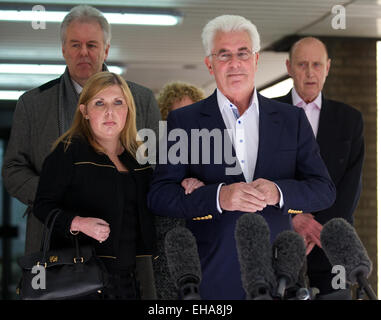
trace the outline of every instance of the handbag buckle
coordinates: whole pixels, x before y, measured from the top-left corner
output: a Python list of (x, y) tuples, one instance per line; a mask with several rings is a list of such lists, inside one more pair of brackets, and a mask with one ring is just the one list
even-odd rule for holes
[[(47, 266), (47, 263), (46, 262), (43, 264), (44, 268), (48, 267)], [(38, 266), (40, 266), (40, 262), (38, 260), (37, 265)]]
[[(81, 263), (85, 262), (84, 261), (84, 258), (82, 257), (79, 258)], [(74, 260), (74, 263), (77, 263), (77, 259), (78, 260), (75, 256), (73, 260)]]

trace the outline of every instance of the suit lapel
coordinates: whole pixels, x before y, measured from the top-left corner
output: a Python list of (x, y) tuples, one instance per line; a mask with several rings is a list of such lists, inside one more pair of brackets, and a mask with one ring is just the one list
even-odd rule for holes
[(332, 129), (335, 128), (335, 118), (334, 113), (332, 108), (329, 108), (329, 103), (322, 95), (322, 107), (320, 112), (318, 129), (317, 138), (316, 138), (319, 145), (320, 145), (326, 141), (328, 141), (332, 138), (333, 134)]
[(278, 149), (280, 136), (282, 128), (283, 122), (277, 109), (273, 107), (272, 101), (258, 94), (259, 110), (259, 141), (258, 154), (254, 176), (254, 180), (260, 177), (265, 176), (268, 171), (268, 169), (271, 164), (269, 160), (275, 156)]
[(217, 90), (212, 95), (205, 99), (201, 109), (200, 114), (199, 120), (200, 128), (205, 128), (209, 130), (214, 130), (212, 129), (218, 128), (223, 130), (227, 129), (225, 124), (217, 102)]

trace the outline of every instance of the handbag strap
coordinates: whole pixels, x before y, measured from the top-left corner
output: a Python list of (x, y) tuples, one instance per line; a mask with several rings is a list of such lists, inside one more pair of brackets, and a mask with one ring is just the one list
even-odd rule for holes
[[(53, 210), (49, 212), (48, 216), (46, 218), (44, 223), (43, 234), (41, 240), (40, 247), (40, 251), (44, 251), (44, 247), (48, 233), (49, 229), (51, 229), (52, 229), (55, 221), (55, 219), (54, 217), (56, 217), (60, 214), (60, 210), (58, 209), (53, 209)], [(49, 223), (52, 219), (53, 218), (54, 218), (54, 219), (53, 223), (50, 223), (50, 228), (49, 227)]]
[(57, 209), (53, 209), (48, 215), (45, 221), (43, 235), (41, 246), (42, 247), (41, 251), (43, 252), (42, 263), (46, 263), (46, 254), (49, 250), (50, 246), (51, 236), (54, 226), (56, 220), (58, 216), (61, 212), (61, 210)]
[[(45, 221), (43, 233), (43, 236), (41, 244), (41, 250), (43, 253), (41, 264), (46, 262), (47, 252), (49, 251), (50, 247), (51, 236), (54, 226), (56, 220), (58, 216), (62, 211), (59, 209), (53, 209), (48, 215)], [(81, 260), (80, 251), (80, 250), (77, 236), (74, 236), (75, 244), (75, 249), (76, 257), (75, 255), (74, 260), (75, 264), (78, 261), (83, 262), (83, 257)], [(50, 225), (49, 227), (49, 223), (50, 221)]]

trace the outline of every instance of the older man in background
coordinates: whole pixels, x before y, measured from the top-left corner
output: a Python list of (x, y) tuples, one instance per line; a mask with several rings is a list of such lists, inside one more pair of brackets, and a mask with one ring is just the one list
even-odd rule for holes
[[(295, 105), (304, 110), (311, 125), (317, 142), (320, 147), (320, 152), (336, 188), (336, 200), (332, 207), (319, 211), (314, 211), (301, 215), (295, 215), (292, 220), (294, 229), (305, 238), (307, 245), (308, 276), (312, 287), (317, 287), (320, 291), (320, 297), (327, 297), (331, 294), (339, 294), (332, 286), (332, 267), (321, 247), (320, 234), (323, 224), (333, 218), (340, 217), (345, 219), (353, 225), (354, 215), (361, 191), (361, 175), (364, 156), (363, 120), (360, 112), (352, 107), (340, 102), (327, 99), (322, 93), (325, 81), (330, 69), (331, 61), (328, 56), (326, 46), (319, 39), (312, 37), (306, 37), (296, 42), (292, 47), (286, 64), (288, 72), (294, 81), (294, 87), (286, 96), (275, 98), (279, 101)], [(350, 290), (340, 292), (341, 297), (350, 299)]]

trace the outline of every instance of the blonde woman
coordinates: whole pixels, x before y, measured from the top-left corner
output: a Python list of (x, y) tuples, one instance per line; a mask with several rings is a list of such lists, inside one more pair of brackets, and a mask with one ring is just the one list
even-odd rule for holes
[(139, 144), (136, 140), (136, 119), (135, 104), (127, 84), (120, 76), (109, 72), (102, 72), (94, 75), (87, 82), (81, 94), (72, 127), (55, 142), (52, 153), (45, 160), (42, 171), (34, 206), (34, 214), (43, 222), (51, 210), (58, 208), (63, 211), (57, 219), (52, 241), (52, 246), (58, 247), (71, 246), (71, 236), (78, 234), (80, 243), (92, 243), (98, 256), (102, 258), (110, 277), (110, 286), (100, 294), (95, 293), (85, 298), (92, 299), (139, 299), (139, 292), (134, 273), (136, 254), (153, 254), (155, 239), (154, 221), (146, 205), (146, 197), (152, 172), (150, 165), (142, 166), (136, 161), (136, 154)]

